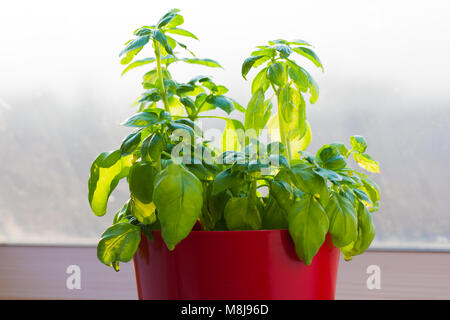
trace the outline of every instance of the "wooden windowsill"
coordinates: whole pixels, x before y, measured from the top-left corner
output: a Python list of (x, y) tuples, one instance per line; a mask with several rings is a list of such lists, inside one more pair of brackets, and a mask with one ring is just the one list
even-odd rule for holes
[[(0, 246), (0, 299), (137, 299), (136, 287), (132, 263), (121, 264), (121, 271), (117, 273), (97, 261), (95, 247), (26, 246)], [(336, 299), (450, 299), (450, 253), (414, 252), (389, 252), (371, 251), (354, 258), (353, 262), (345, 262), (342, 258), (340, 263), (336, 295)], [(66, 270), (69, 265), (78, 265), (81, 269), (81, 290), (70, 290), (66, 288)], [(368, 290), (366, 286), (367, 277), (366, 270), (369, 265), (378, 265), (381, 269), (381, 290)]]

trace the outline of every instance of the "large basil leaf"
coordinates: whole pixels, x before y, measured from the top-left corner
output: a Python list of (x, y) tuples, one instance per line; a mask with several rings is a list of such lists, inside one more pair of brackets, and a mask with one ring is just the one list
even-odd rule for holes
[(352, 256), (361, 254), (367, 250), (372, 242), (375, 236), (375, 228), (369, 210), (359, 201), (358, 210), (358, 234), (356, 240), (347, 246), (341, 249), (343, 253), (346, 260), (351, 260)]
[(248, 131), (248, 129), (254, 129), (257, 133), (264, 128), (265, 124), (264, 120), (265, 116), (266, 105), (264, 99), (264, 92), (260, 87), (252, 96), (247, 106), (245, 114), (245, 127)]
[(352, 251), (352, 255), (357, 255), (362, 253), (368, 249), (373, 240), (375, 236), (375, 227), (373, 223), (371, 215), (368, 209), (360, 202), (358, 208), (358, 235)]
[(291, 150), (293, 157), (293, 159), (298, 159), (299, 157), (299, 152), (304, 151), (308, 147), (312, 140), (312, 136), (311, 127), (308, 121), (307, 120), (305, 121), (306, 125), (306, 130), (304, 135), (301, 139), (295, 138), (291, 140)]
[(147, 127), (154, 124), (158, 122), (159, 118), (158, 114), (153, 112), (141, 112), (132, 116), (125, 120), (122, 124), (123, 126), (132, 127)]
[(120, 180), (121, 179), (128, 175), (128, 172), (131, 165), (132, 156), (121, 157), (120, 150), (109, 152), (105, 152), (100, 154), (93, 163), (90, 170), (90, 175), (88, 183), (89, 192), (88, 197), (91, 208), (95, 215), (102, 216), (106, 213), (108, 199), (111, 193), (115, 188)]
[(272, 197), (269, 197), (268, 201), (261, 215), (263, 229), (288, 229), (287, 214), (284, 209), (280, 207), (278, 202)]
[(180, 164), (171, 163), (157, 175), (153, 195), (153, 201), (157, 207), (159, 220), (161, 224), (162, 236), (169, 250), (173, 250), (175, 246), (189, 234), (196, 222), (200, 218), (203, 202), (203, 193), (201, 181)]
[(138, 146), (141, 140), (141, 130), (132, 133), (124, 139), (121, 145), (120, 150), (122, 156), (125, 156), (130, 154), (134, 152)]
[(260, 229), (262, 224), (260, 215), (255, 201), (253, 201), (247, 197), (242, 197), (238, 198), (231, 198), (227, 203), (224, 210), (224, 216), (227, 226), (229, 230), (256, 230)]
[(290, 77), (294, 82), (298, 89), (303, 92), (307, 92), (307, 91), (309, 87), (309, 80), (308, 73), (301, 67), (297, 65), (294, 61), (288, 60), (288, 72)]
[(284, 86), (286, 84), (287, 80), (287, 76), (285, 72), (284, 68), (282, 64), (278, 62), (273, 62), (275, 63), (270, 64), (267, 71), (267, 79), (271, 81), (274, 84), (280, 87)]
[(148, 137), (142, 142), (141, 149), (141, 155), (142, 159), (159, 163), (160, 158), (163, 151), (166, 145), (163, 135), (158, 132), (153, 135)]
[(373, 207), (371, 210), (372, 212), (378, 210), (378, 208), (380, 197), (380, 193), (378, 185), (373, 181), (365, 174), (364, 173), (356, 172), (360, 177), (363, 185), (363, 189), (368, 195), (373, 205)]
[(329, 225), (329, 220), (321, 204), (315, 199), (313, 195), (305, 195), (302, 199), (294, 204), (288, 213), (288, 222), (290, 234), (295, 244), (296, 250), (299, 257), (306, 265), (310, 265), (313, 258), (316, 254), (325, 240), (325, 237), (328, 231)]
[(226, 126), (222, 135), (222, 151), (231, 150), (238, 151), (244, 147), (245, 143), (245, 129), (243, 124), (239, 120), (231, 119), (227, 119)]
[(267, 67), (261, 69), (255, 77), (252, 82), (252, 86), (251, 89), (252, 95), (261, 87), (264, 93), (268, 88), (270, 86), (270, 82), (267, 79), (266, 75), (267, 71)]
[(212, 195), (216, 195), (228, 189), (230, 189), (237, 193), (242, 186), (244, 182), (242, 178), (243, 178), (240, 172), (232, 172), (232, 168), (228, 168), (221, 172), (214, 178), (212, 190)]
[(350, 200), (342, 195), (333, 193), (326, 208), (326, 212), (328, 216), (330, 224), (330, 228), (329, 231), (332, 236), (333, 242), (335, 246), (340, 248), (345, 246), (356, 240), (357, 234), (357, 214)]
[(127, 262), (132, 259), (137, 249), (141, 239), (140, 230), (138, 226), (130, 224), (126, 222), (120, 222), (115, 224), (109, 228), (102, 234), (102, 238), (98, 244), (97, 249), (97, 256), (100, 261), (106, 265), (112, 267), (117, 271), (119, 271), (119, 262)]
[(132, 197), (131, 205), (131, 209), (132, 213), (138, 220), (140, 222), (147, 225), (154, 223), (156, 221), (155, 204), (152, 202), (148, 203), (144, 203), (140, 201), (136, 198)]
[(130, 192), (133, 198), (136, 199), (145, 204), (152, 202), (154, 186), (154, 182), (157, 171), (155, 167), (151, 163), (147, 162), (136, 162), (130, 169), (128, 180)]
[(292, 171), (294, 174), (294, 185), (302, 191), (310, 194), (319, 199), (320, 204), (324, 207), (326, 207), (328, 203), (329, 197), (329, 191), (326, 182), (326, 180), (315, 172), (312, 167), (305, 165), (297, 165), (292, 167)]
[(294, 195), (292, 188), (289, 183), (282, 180), (273, 179), (270, 184), (270, 196), (275, 199), (279, 207), (286, 211), (289, 211), (290, 207), (293, 205), (295, 200)]

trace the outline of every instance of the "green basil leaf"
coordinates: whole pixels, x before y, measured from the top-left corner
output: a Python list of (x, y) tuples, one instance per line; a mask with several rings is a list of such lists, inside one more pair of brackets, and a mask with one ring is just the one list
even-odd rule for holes
[[(132, 40), (133, 41), (129, 42), (127, 46), (120, 52), (119, 57), (123, 55), (141, 48), (146, 45), (149, 41), (150, 37), (149, 35), (144, 35)], [(131, 59), (133, 58), (132, 56)]]
[(252, 96), (247, 106), (245, 114), (245, 129), (253, 129), (257, 131), (264, 129), (265, 124), (264, 121), (265, 110), (266, 108), (264, 97), (264, 92), (260, 87)]
[(326, 169), (327, 168), (316, 167), (318, 168), (314, 168), (313, 171), (323, 177), (323, 178), (328, 180), (334, 183), (340, 182), (343, 179), (341, 175), (332, 170)]
[(329, 221), (327, 215), (319, 202), (315, 200), (314, 196), (310, 195), (305, 195), (302, 199), (294, 204), (288, 212), (288, 220), (289, 232), (294, 242), (298, 257), (307, 265), (311, 264), (312, 260), (324, 242), (329, 226)]
[(142, 112), (134, 115), (125, 120), (121, 125), (129, 127), (147, 127), (152, 125), (158, 122), (159, 118), (158, 114), (157, 114), (153, 112)]
[(357, 214), (350, 200), (342, 195), (333, 193), (326, 209), (330, 223), (330, 227), (329, 231), (332, 236), (333, 244), (340, 248), (345, 246), (356, 240), (357, 234)]
[(117, 271), (119, 271), (119, 262), (127, 262), (132, 259), (137, 249), (141, 239), (140, 230), (138, 226), (123, 222), (120, 222), (110, 227), (103, 233), (102, 238), (98, 244), (97, 249), (97, 256), (100, 261), (106, 265), (112, 267)]
[(133, 133), (132, 133), (124, 139), (121, 145), (120, 150), (121, 155), (124, 156), (128, 155), (134, 152), (140, 143), (141, 139), (141, 130), (138, 131)]
[(373, 159), (372, 157), (367, 154), (363, 153), (353, 153), (353, 157), (356, 162), (357, 162), (359, 166), (370, 172), (377, 173), (381, 172), (380, 171), (378, 162)]
[(234, 191), (238, 190), (242, 187), (243, 183), (242, 176), (237, 172), (232, 172), (231, 168), (228, 168), (221, 172), (214, 178), (212, 190), (212, 195), (216, 195), (228, 189), (230, 189)]
[(272, 48), (279, 52), (281, 57), (284, 58), (288, 58), (291, 53), (292, 52), (290, 47), (288, 45), (284, 44), (275, 44), (277, 45), (272, 45), (271, 48)]
[(266, 68), (261, 69), (253, 80), (252, 83), (252, 87), (251, 91), (253, 95), (259, 88), (262, 88), (263, 92), (264, 92), (269, 88), (270, 84), (270, 83), (267, 79), (266, 75), (268, 67), (264, 67)]
[(364, 137), (362, 136), (356, 135), (354, 135), (350, 137), (350, 142), (353, 149), (360, 153), (364, 153), (366, 151), (367, 147), (367, 143)]
[(289, 163), (286, 157), (282, 155), (275, 155), (273, 154), (269, 156), (269, 159), (270, 165), (277, 167), (289, 167)]
[(169, 165), (157, 175), (153, 195), (153, 199), (158, 211), (158, 216), (161, 226), (162, 236), (169, 250), (173, 250), (180, 241), (187, 237), (201, 214), (203, 202), (203, 195), (202, 183), (191, 173), (181, 165), (173, 163)]
[(346, 157), (349, 151), (348, 150), (345, 146), (344, 144), (340, 143), (333, 143), (329, 145), (336, 147), (339, 152), (342, 156)]
[(122, 221), (122, 220), (126, 221), (125, 220), (128, 215), (131, 215), (131, 209), (130, 200), (128, 200), (120, 210), (116, 212), (116, 213), (113, 220), (113, 224), (115, 224)]
[(360, 202), (358, 206), (357, 215), (358, 213), (358, 235), (356, 241), (355, 241), (346, 247), (341, 250), (343, 253), (346, 260), (351, 260), (351, 257), (357, 255), (361, 254), (367, 250), (372, 242), (375, 236), (375, 227), (373, 223), (371, 215), (368, 209)]
[(133, 34), (137, 36), (141, 36), (150, 35), (152, 34), (152, 29), (153, 31), (154, 27), (145, 26), (140, 28), (136, 30), (135, 30)]
[(188, 92), (192, 92), (195, 89), (193, 85), (187, 84), (175, 84), (176, 92), (177, 95), (180, 96)]
[(291, 149), (293, 156), (294, 154), (294, 159), (298, 158), (298, 153), (304, 151), (308, 147), (312, 140), (312, 136), (311, 127), (308, 121), (306, 119), (306, 130), (304, 135), (301, 139), (295, 138), (294, 137), (291, 141)]
[(167, 33), (169, 33), (184, 36), (192, 38), (198, 40), (198, 38), (192, 33), (186, 30), (179, 28), (174, 28), (164, 31)]
[(235, 109), (240, 112), (243, 113), (245, 113), (245, 108), (236, 101), (234, 99), (230, 98), (229, 98), (233, 103)]
[(320, 203), (323, 207), (327, 206), (329, 199), (329, 191), (325, 179), (312, 170), (314, 169), (307, 165), (294, 165), (291, 169), (294, 174), (294, 183), (297, 188), (304, 192), (311, 194), (318, 198)]
[(270, 182), (270, 189), (269, 187), (270, 196), (274, 198), (277, 202), (279, 207), (288, 212), (295, 201), (294, 193), (292, 188), (289, 183), (285, 182), (286, 181), (278, 180), (274, 179), (274, 180)]
[(155, 58), (151, 57), (143, 59), (140, 60), (137, 60), (127, 66), (123, 71), (121, 75), (123, 75), (130, 70), (140, 66), (145, 65), (151, 63), (155, 61)]
[(244, 79), (246, 79), (246, 76), (256, 61), (264, 57), (265, 56), (259, 55), (261, 56), (252, 56), (246, 59), (243, 64), (242, 67), (241, 72)]
[(294, 39), (296, 40), (289, 41), (288, 44), (291, 45), (298, 45), (311, 46), (311, 44), (310, 44), (306, 41), (299, 39)]
[(195, 108), (195, 104), (193, 100), (191, 98), (187, 97), (181, 97), (179, 100), (183, 105), (191, 110), (193, 110)]
[(227, 226), (229, 230), (256, 230), (260, 229), (262, 224), (260, 215), (258, 209), (254, 203), (247, 197), (243, 197), (239, 198), (231, 198), (227, 203), (224, 210), (224, 216)]
[(179, 119), (174, 121), (176, 122), (174, 123), (180, 123), (190, 127), (194, 132), (197, 136), (203, 136), (203, 133), (200, 127), (195, 124), (195, 122), (189, 119)]
[(176, 14), (167, 25), (166, 27), (167, 29), (171, 29), (176, 27), (184, 23), (184, 19), (182, 15)]
[(224, 111), (228, 114), (230, 114), (234, 109), (234, 105), (232, 101), (228, 98), (226, 96), (220, 95), (213, 95), (215, 96), (210, 96), (205, 100), (209, 103), (223, 110)]
[(128, 182), (131, 195), (133, 199), (136, 199), (145, 204), (151, 203), (153, 196), (154, 182), (157, 172), (156, 168), (152, 164), (148, 162), (136, 162), (130, 169), (128, 177)]
[(330, 145), (325, 145), (317, 152), (316, 156), (322, 161), (324, 167), (328, 169), (335, 170), (339, 170), (344, 168), (347, 164), (344, 156), (342, 156), (336, 146)]
[(223, 67), (216, 61), (211, 59), (203, 58), (205, 59), (195, 58), (183, 58), (178, 61), (183, 61), (187, 63), (194, 64), (202, 65), (210, 67), (214, 67), (221, 68)]
[(157, 221), (156, 220), (156, 207), (154, 203), (152, 203), (154, 202), (144, 203), (135, 198), (133, 198), (131, 202), (132, 212), (134, 217), (136, 217), (139, 222), (148, 225), (152, 224)]
[(177, 16), (177, 12), (179, 12), (179, 9), (172, 9), (164, 15), (158, 22), (156, 26), (158, 27), (156, 28), (161, 28), (165, 26), (170, 22)]
[(282, 143), (278, 141), (276, 141), (269, 143), (267, 146), (267, 152), (269, 155), (272, 154), (282, 154), (284, 153), (286, 148), (285, 147)]
[(364, 187), (364, 191), (368, 194), (371, 201), (374, 205), (380, 200), (380, 193), (378, 185), (367, 176), (366, 174), (358, 172), (354, 172), (357, 174), (361, 177), (361, 181)]
[(323, 66), (319, 58), (315, 53), (314, 51), (308, 48), (302, 47), (296, 47), (291, 49), (293, 50), (293, 51), (301, 55), (310, 60), (313, 64), (322, 69), (322, 71), (324, 70)]
[(261, 215), (262, 225), (263, 230), (273, 229), (288, 229), (287, 215), (274, 198), (269, 197), (268, 201)]
[(162, 32), (161, 30), (157, 29), (155, 30), (154, 30), (152, 35), (155, 40), (159, 42), (166, 52), (172, 55), (173, 53), (172, 48), (169, 46), (167, 38)]
[(368, 204), (366, 205), (372, 206), (373, 204), (370, 198), (366, 192), (360, 189), (353, 189), (354, 194), (362, 201), (366, 203)]
[(305, 92), (309, 89), (309, 77), (307, 72), (301, 67), (297, 65), (294, 61), (288, 60), (288, 73), (290, 77), (294, 82), (300, 91)]
[(244, 147), (245, 143), (245, 129), (243, 124), (238, 120), (232, 119), (228, 119), (222, 135), (222, 150), (232, 150), (239, 151)]
[(286, 84), (287, 80), (287, 76), (286, 75), (285, 70), (282, 64), (278, 62), (273, 62), (275, 63), (270, 64), (267, 71), (267, 79), (271, 81), (274, 84), (280, 87), (282, 87)]
[(159, 133), (155, 133), (154, 135), (148, 137), (142, 142), (141, 149), (141, 158), (147, 161), (157, 162), (160, 160), (161, 154), (164, 149), (166, 145), (163, 135)]
[(316, 102), (317, 102), (319, 95), (319, 89), (318, 85), (315, 81), (310, 75), (308, 78), (309, 82), (310, 98), (310, 103), (313, 104)]
[(108, 199), (111, 193), (115, 188), (120, 180), (121, 179), (128, 175), (128, 172), (131, 165), (132, 156), (121, 157), (120, 150), (116, 150), (111, 152), (104, 152), (99, 155), (93, 163), (90, 170), (90, 175), (88, 183), (89, 191), (88, 197), (91, 208), (95, 215), (102, 216), (106, 213)]

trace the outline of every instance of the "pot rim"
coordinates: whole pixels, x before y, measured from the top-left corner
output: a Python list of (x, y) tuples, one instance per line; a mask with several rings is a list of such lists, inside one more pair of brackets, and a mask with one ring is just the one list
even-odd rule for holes
[[(251, 234), (273, 233), (288, 232), (288, 229), (264, 229), (262, 230), (191, 230), (190, 234), (191, 233), (202, 234)], [(152, 230), (152, 232), (162, 233), (160, 229), (156, 230)]]

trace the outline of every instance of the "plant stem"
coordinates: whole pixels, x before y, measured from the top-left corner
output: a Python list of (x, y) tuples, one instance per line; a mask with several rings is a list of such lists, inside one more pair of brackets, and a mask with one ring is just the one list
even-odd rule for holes
[(169, 105), (167, 95), (165, 89), (161, 63), (160, 44), (155, 40), (153, 40), (154, 47), (155, 51), (155, 55), (157, 64), (157, 72), (160, 84), (160, 93), (164, 106), (165, 111), (169, 112), (170, 113)]
[(288, 161), (289, 165), (290, 164), (292, 159), (290, 142), (287, 138), (287, 136), (285, 130), (285, 125), (282, 116), (282, 107), (280, 102), (279, 93), (276, 89), (274, 85), (272, 83), (272, 87), (277, 97), (278, 116), (279, 124), (279, 130), (281, 141), (286, 148), (286, 154)]

